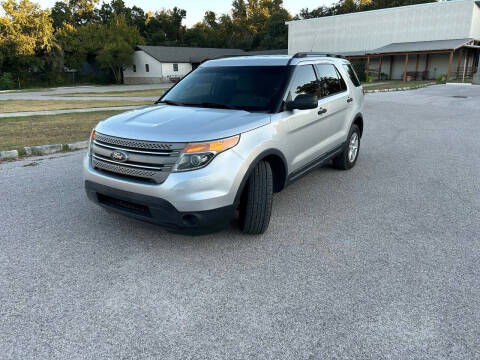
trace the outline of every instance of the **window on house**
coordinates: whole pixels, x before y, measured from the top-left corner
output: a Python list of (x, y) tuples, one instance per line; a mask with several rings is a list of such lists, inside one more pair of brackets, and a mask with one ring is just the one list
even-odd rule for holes
[(173, 64), (173, 71), (177, 72), (178, 70), (178, 64)]
[(145, 71), (148, 72), (149, 72), (149, 64), (145, 64)]
[(133, 68), (133, 72), (136, 72), (136, 66), (134, 63)]

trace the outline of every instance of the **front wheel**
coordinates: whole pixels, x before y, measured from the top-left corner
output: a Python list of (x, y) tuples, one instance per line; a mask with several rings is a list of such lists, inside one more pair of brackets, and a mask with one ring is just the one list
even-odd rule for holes
[(357, 160), (360, 147), (360, 131), (357, 125), (353, 124), (351, 128), (345, 145), (342, 152), (338, 156), (333, 159), (333, 164), (335, 168), (343, 170), (347, 170), (353, 168)]
[(240, 207), (240, 224), (243, 232), (249, 234), (263, 234), (268, 227), (270, 219), (271, 213), (273, 193), (273, 177), (271, 168), (269, 163), (265, 161), (260, 161), (255, 167), (250, 176), (243, 192)]

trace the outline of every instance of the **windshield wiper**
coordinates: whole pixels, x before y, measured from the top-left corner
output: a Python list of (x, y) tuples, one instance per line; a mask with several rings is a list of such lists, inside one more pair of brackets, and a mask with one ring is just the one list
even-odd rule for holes
[(189, 106), (197, 106), (209, 108), (214, 108), (231, 109), (235, 110), (236, 108), (225, 104), (210, 102), (203, 102), (199, 103), (185, 103), (182, 105)]
[(179, 106), (185, 105), (182, 103), (169, 100), (160, 100), (156, 102), (156, 104), (160, 103), (164, 103), (168, 105)]

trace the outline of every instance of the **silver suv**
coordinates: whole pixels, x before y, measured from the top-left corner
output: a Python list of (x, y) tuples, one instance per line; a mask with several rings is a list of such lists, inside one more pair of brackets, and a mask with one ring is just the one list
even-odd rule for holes
[(107, 208), (139, 219), (157, 223), (172, 230), (201, 233), (226, 227), (236, 216), (244, 233), (257, 234), (265, 232), (270, 220), (273, 193), (280, 191), (309, 171), (331, 160), (336, 168), (344, 170), (352, 168), (357, 160), (363, 129), (363, 110), (364, 96), (360, 83), (350, 63), (340, 56), (311, 53), (298, 53), (293, 56), (250, 56), (219, 59), (205, 62), (169, 90), (153, 105), (116, 115), (100, 122), (92, 132), (89, 150), (84, 162), (84, 175), (86, 191), (91, 200)]

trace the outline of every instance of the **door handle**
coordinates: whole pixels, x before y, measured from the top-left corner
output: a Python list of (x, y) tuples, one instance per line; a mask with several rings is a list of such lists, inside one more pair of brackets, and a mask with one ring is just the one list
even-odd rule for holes
[(323, 114), (327, 112), (327, 109), (325, 108), (320, 108), (318, 112), (319, 115)]
[(353, 98), (349, 97), (347, 100), (347, 103), (349, 103), (353, 102)]

